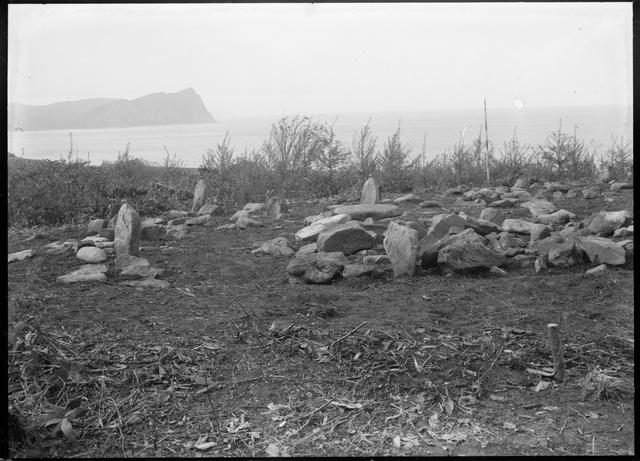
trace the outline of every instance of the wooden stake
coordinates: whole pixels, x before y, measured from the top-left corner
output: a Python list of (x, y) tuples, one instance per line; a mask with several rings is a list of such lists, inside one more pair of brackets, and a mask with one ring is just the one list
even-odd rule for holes
[(486, 170), (487, 182), (488, 184), (490, 180), (489, 161), (489, 153), (488, 132), (487, 112), (486, 101), (486, 97), (484, 100), (484, 104), (485, 126), (485, 134), (486, 156)]
[(561, 349), (561, 344), (559, 334), (559, 325), (554, 323), (547, 324), (548, 332), (549, 342), (554, 364), (554, 368), (555, 372), (554, 376), (554, 380), (560, 383), (564, 381), (565, 373), (565, 364)]

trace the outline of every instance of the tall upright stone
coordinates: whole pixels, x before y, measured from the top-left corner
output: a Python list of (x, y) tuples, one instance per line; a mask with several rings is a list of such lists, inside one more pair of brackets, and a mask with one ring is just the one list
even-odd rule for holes
[(266, 205), (266, 209), (265, 213), (266, 217), (272, 219), (276, 219), (280, 216), (281, 212), (281, 208), (280, 199), (277, 197), (272, 197), (268, 199)]
[(193, 204), (190, 212), (197, 212), (204, 204), (205, 200), (206, 188), (206, 184), (204, 179), (200, 179), (197, 183), (195, 187), (194, 193)]
[(395, 276), (406, 275), (414, 275), (416, 267), (416, 263), (419, 247), (418, 231), (400, 223), (396, 222), (391, 222), (388, 227), (383, 243), (385, 250), (391, 261)]
[(380, 202), (380, 197), (379, 190), (378, 186), (373, 177), (369, 177), (366, 181), (363, 187), (360, 204), (375, 204)]
[(121, 207), (118, 214), (115, 230), (115, 251), (118, 256), (127, 254), (135, 256), (139, 256), (139, 249), (141, 234), (141, 221), (137, 212), (129, 204), (125, 203)]

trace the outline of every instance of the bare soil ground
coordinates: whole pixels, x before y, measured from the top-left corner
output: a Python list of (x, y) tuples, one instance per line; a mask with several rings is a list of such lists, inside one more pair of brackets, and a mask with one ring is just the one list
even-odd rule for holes
[[(434, 271), (395, 281), (392, 274), (337, 281), (329, 285), (290, 284), (286, 271), (288, 259), (253, 255), (250, 250), (263, 241), (300, 229), (304, 217), (322, 211), (324, 203), (292, 205), (282, 221), (266, 221), (266, 228), (215, 231), (214, 227), (196, 227), (183, 241), (143, 243), (143, 254), (153, 266), (166, 269), (167, 290), (118, 286), (118, 276), (112, 272), (107, 283), (60, 285), (55, 278), (82, 265), (73, 255), (41, 255), (8, 265), (10, 327), (9, 366), (10, 457), (90, 457), (452, 455), (634, 455), (634, 395), (609, 388), (599, 395), (585, 385), (585, 376), (596, 367), (634, 385), (633, 264), (611, 269), (602, 279), (584, 278), (584, 266), (535, 272), (531, 269), (509, 269), (506, 277), (489, 274), (444, 276)], [(533, 388), (545, 378), (525, 370), (552, 367), (545, 325), (559, 322), (567, 370), (565, 382), (536, 392)], [(39, 248), (53, 240), (83, 237), (82, 228), (43, 229), (35, 240), (25, 241), (35, 230), (9, 230), (8, 252)], [(616, 194), (614, 202), (578, 198), (555, 202), (582, 218), (596, 210), (633, 209), (632, 190)], [(507, 217), (525, 217), (527, 209), (504, 210)], [(463, 210), (477, 216), (481, 208)], [(435, 197), (450, 206), (453, 199)]]

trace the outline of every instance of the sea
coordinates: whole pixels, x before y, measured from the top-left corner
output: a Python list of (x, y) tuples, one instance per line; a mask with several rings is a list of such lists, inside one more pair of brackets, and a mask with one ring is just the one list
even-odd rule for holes
[[(198, 167), (209, 149), (214, 149), (227, 136), (236, 156), (258, 151), (269, 136), (271, 128), (283, 116), (240, 116), (221, 118), (214, 123), (122, 128), (53, 130), (43, 131), (8, 131), (8, 152), (22, 158), (58, 160), (71, 158), (90, 162), (95, 165), (114, 161), (128, 148), (130, 157), (140, 158), (150, 163), (161, 165), (167, 156), (176, 159), (185, 167)], [(616, 138), (633, 144), (633, 106), (601, 106), (597, 107), (517, 108), (487, 108), (487, 130), (489, 139), (498, 154), (514, 135), (523, 143), (535, 147), (544, 143), (551, 133), (560, 129), (571, 136), (575, 135), (597, 154), (603, 154)], [(423, 153), (426, 160), (451, 151), (456, 142), (470, 143), (481, 134), (485, 140), (484, 109), (474, 110), (454, 110), (328, 114), (310, 114), (312, 120), (332, 127), (337, 138), (347, 149), (351, 148), (354, 137), (367, 123), (377, 140), (377, 148), (381, 151), (388, 138), (399, 129), (401, 142), (409, 148), (412, 158)]]

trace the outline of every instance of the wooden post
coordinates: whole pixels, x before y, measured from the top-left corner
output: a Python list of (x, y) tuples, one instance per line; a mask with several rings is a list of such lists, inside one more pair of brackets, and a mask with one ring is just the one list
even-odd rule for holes
[(564, 381), (565, 373), (565, 364), (561, 348), (561, 344), (559, 334), (559, 325), (554, 323), (547, 324), (549, 342), (554, 364), (554, 368), (555, 372), (554, 376), (554, 380), (560, 383)]
[(72, 134), (70, 131), (69, 135), (70, 139), (70, 150), (68, 156), (68, 163), (71, 163), (73, 154), (73, 143)]
[(487, 111), (486, 102), (486, 98), (484, 98), (484, 104), (485, 126), (485, 135), (486, 157), (486, 172), (487, 182), (488, 184), (490, 180), (489, 161), (489, 155), (488, 132)]

